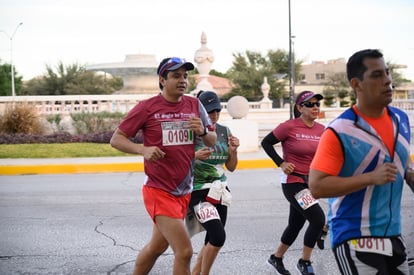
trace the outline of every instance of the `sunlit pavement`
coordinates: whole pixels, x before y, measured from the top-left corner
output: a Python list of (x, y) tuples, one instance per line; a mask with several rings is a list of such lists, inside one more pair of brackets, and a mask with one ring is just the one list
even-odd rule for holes
[[(140, 172), (132, 173), (95, 173), (10, 176), (0, 176), (0, 274), (131, 274), (137, 253), (148, 240), (151, 233), (152, 223), (143, 206), (141, 192), (141, 186), (145, 176)], [(267, 169), (242, 169), (229, 174), (229, 182), (233, 197), (233, 202), (229, 210), (227, 229), (227, 240), (213, 267), (212, 274), (277, 274), (266, 263), (267, 258), (275, 249), (287, 220), (288, 205), (283, 196), (279, 183), (280, 169), (265, 168)], [(404, 220), (403, 231), (411, 256), (414, 248), (414, 195), (405, 187), (402, 211)], [(325, 250), (315, 249), (312, 259), (316, 274), (338, 274), (334, 258), (327, 241)], [(292, 274), (296, 274), (295, 265), (301, 254), (302, 234), (286, 254), (284, 262)], [(170, 248), (156, 263), (151, 274), (172, 274), (173, 255)], [(205, 236), (201, 233), (193, 238), (194, 254), (192, 261), (193, 264)], [(325, 210), (327, 205), (326, 200), (319, 200)]]

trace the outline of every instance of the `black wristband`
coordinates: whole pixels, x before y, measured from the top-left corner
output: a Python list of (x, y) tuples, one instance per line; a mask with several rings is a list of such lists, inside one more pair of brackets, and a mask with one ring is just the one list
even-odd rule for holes
[(208, 130), (207, 127), (204, 127), (204, 133), (198, 136), (202, 137), (208, 134)]

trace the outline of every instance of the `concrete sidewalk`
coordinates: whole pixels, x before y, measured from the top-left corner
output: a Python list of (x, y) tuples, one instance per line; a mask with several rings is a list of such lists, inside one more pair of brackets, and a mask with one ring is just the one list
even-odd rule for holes
[[(129, 156), (127, 157), (110, 157), (88, 158), (57, 158), (35, 159), (0, 159), (0, 175), (16, 175), (39, 174), (56, 174), (79, 173), (131, 172), (144, 172), (143, 156)], [(276, 168), (277, 167), (264, 151), (261, 147), (258, 151), (252, 152), (239, 152), (238, 156), (239, 158), (238, 169)], [(278, 152), (281, 149), (277, 148)]]

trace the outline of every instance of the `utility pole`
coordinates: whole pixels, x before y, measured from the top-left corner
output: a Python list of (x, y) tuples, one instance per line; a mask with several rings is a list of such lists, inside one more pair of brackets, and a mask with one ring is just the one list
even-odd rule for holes
[(294, 118), (294, 103), (295, 105), (294, 98), (294, 88), (295, 68), (294, 58), (293, 47), (293, 40), (294, 36), (292, 36), (291, 31), (291, 7), (290, 0), (288, 0), (289, 20), (289, 85), (290, 91), (289, 89), (290, 110), (290, 119)]

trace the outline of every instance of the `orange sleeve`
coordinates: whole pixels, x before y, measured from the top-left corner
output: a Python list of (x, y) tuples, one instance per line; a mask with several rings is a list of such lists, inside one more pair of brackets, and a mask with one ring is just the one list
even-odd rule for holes
[(340, 142), (338, 138), (332, 129), (327, 128), (324, 133), (323, 133), (319, 142), (317, 150), (311, 163), (310, 168), (316, 170), (335, 176), (338, 175), (343, 165), (344, 159), (342, 149)]

